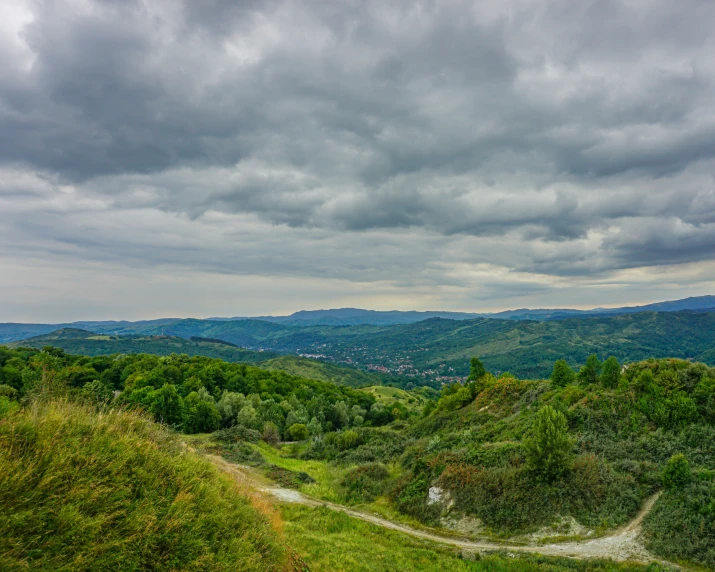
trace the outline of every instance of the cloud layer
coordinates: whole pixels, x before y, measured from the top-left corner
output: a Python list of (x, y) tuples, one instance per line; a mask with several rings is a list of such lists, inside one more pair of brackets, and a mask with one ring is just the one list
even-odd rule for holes
[[(258, 313), (342, 304), (424, 308), (484, 309), (525, 305), (596, 305), (711, 292), (714, 283), (715, 221), (715, 6), (712, 2), (620, 1), (394, 2), (186, 1), (36, 0), (0, 6), (0, 238), (3, 305), (0, 319), (42, 318), (28, 292), (43, 290), (50, 306), (64, 301), (63, 319), (82, 316), (83, 302), (108, 271), (119, 284), (134, 272), (150, 273), (157, 281), (181, 274), (186, 295), (161, 311), (162, 296), (126, 279), (140, 301), (121, 303), (115, 294), (97, 295), (98, 308), (130, 318), (175, 309), (177, 315)], [(213, 276), (224, 276), (240, 294), (211, 286)], [(273, 282), (273, 302), (248, 285)], [(65, 291), (41, 280), (37, 267), (51, 281), (68, 284)], [(83, 278), (70, 279), (64, 269), (74, 268)], [(214, 303), (198, 305), (197, 292)]]

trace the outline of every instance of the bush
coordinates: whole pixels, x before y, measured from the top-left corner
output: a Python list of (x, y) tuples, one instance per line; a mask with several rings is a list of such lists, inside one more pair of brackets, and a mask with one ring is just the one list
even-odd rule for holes
[(264, 424), (264, 427), (262, 437), (263, 441), (272, 445), (278, 444), (280, 440), (280, 434), (278, 426), (274, 423), (269, 421)]
[(310, 435), (309, 431), (306, 425), (301, 423), (295, 423), (288, 428), (286, 432), (287, 438), (292, 441), (302, 441), (307, 439)]
[(239, 425), (235, 425), (229, 428), (216, 431), (210, 435), (212, 440), (220, 443), (229, 444), (243, 441), (255, 443), (261, 439), (261, 435), (258, 431)]
[(568, 436), (568, 429), (566, 419), (563, 414), (557, 411), (552, 407), (548, 405), (540, 409), (530, 435), (524, 442), (524, 448), (528, 467), (538, 479), (550, 482), (563, 475), (571, 468), (573, 443)]
[(11, 400), (15, 399), (17, 396), (17, 390), (10, 385), (0, 384), (0, 397), (5, 397)]
[(694, 481), (682, 487), (667, 489), (644, 520), (643, 527), (647, 548), (655, 554), (673, 560), (686, 560), (697, 563), (709, 569), (715, 569), (715, 487), (711, 481)]
[(386, 482), (389, 477), (389, 473), (385, 465), (378, 463), (371, 463), (359, 466), (349, 471), (344, 477), (340, 484), (345, 490), (345, 496), (348, 501), (355, 502), (371, 502), (384, 493), (386, 488)]
[(689, 464), (686, 458), (683, 454), (676, 454), (669, 459), (663, 471), (663, 484), (666, 489), (682, 488), (691, 481), (691, 473)]

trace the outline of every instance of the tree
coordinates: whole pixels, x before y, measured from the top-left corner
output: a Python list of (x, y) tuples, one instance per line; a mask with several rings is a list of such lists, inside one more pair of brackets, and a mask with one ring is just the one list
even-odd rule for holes
[(480, 359), (476, 356), (471, 358), (470, 363), (470, 370), (468, 378), (469, 381), (475, 381), (485, 376), (487, 372)]
[(81, 395), (91, 403), (99, 405), (108, 403), (112, 399), (113, 395), (112, 389), (99, 380), (95, 380), (84, 384), (80, 392)]
[(245, 405), (238, 414), (236, 419), (236, 423), (245, 427), (258, 430), (261, 426), (261, 420), (259, 415), (255, 408), (251, 405)]
[(573, 370), (564, 359), (560, 359), (555, 362), (551, 377), (552, 384), (556, 387), (564, 387), (573, 384), (575, 377), (575, 373)]
[(192, 392), (184, 399), (185, 411), (185, 417), (184, 428), (187, 433), (197, 433), (214, 431), (220, 427), (221, 420), (221, 416), (214, 403), (202, 400), (197, 392)]
[(691, 478), (691, 473), (688, 461), (683, 454), (676, 454), (671, 457), (664, 468), (663, 475), (663, 486), (667, 489), (681, 488), (690, 482)]
[(300, 423), (296, 423), (289, 427), (286, 433), (288, 438), (293, 441), (303, 441), (309, 437), (309, 431), (306, 425)]
[(550, 482), (558, 478), (570, 470), (572, 464), (573, 450), (573, 443), (568, 434), (567, 421), (563, 414), (547, 404), (540, 409), (530, 435), (524, 442), (527, 465), (539, 480)]
[(602, 365), (596, 354), (592, 354), (587, 359), (586, 363), (579, 372), (578, 377), (580, 383), (585, 384), (590, 384), (597, 383)]
[(602, 367), (602, 371), (600, 379), (604, 387), (611, 388), (615, 388), (617, 387), (621, 377), (621, 365), (613, 355), (603, 362)]
[(280, 440), (280, 435), (278, 426), (274, 423), (269, 421), (264, 424), (262, 437), (263, 441), (272, 445), (276, 445)]
[(172, 426), (178, 426), (182, 424), (184, 420), (184, 406), (183, 401), (177, 390), (176, 385), (165, 383), (161, 388), (154, 393), (154, 399), (150, 408), (152, 414), (157, 421)]

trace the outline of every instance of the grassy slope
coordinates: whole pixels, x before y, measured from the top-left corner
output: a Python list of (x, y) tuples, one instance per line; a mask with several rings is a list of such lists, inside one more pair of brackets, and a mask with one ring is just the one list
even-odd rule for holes
[(369, 386), (360, 390), (375, 397), (377, 401), (382, 403), (387, 406), (393, 405), (395, 403), (400, 403), (405, 406), (408, 410), (419, 409), (426, 403), (427, 399), (423, 396), (418, 394), (394, 387), (384, 386)]
[(280, 525), (278, 517), (256, 497), (250, 499), (248, 490), (239, 490), (234, 482), (217, 472), (211, 464), (186, 449), (163, 429), (136, 414), (114, 410), (99, 414), (88, 408), (60, 401), (5, 414), (0, 421), (0, 541), (0, 570), (54, 570), (267, 570), (283, 568), (285, 553), (271, 524)]
[(272, 371), (282, 371), (295, 376), (340, 384), (355, 387), (360, 387), (374, 385), (381, 382), (380, 376), (355, 369), (338, 366), (310, 359), (287, 355), (268, 360), (260, 364), (261, 367)]

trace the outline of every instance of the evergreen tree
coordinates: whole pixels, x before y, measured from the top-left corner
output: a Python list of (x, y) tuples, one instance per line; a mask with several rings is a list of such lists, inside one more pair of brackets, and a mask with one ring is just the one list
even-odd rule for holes
[(552, 406), (546, 405), (540, 409), (530, 435), (524, 442), (524, 447), (528, 466), (538, 479), (550, 482), (561, 476), (571, 469), (573, 453), (573, 441), (569, 438), (566, 419), (562, 413), (557, 411)]
[(586, 363), (579, 372), (578, 377), (579, 382), (584, 385), (596, 383), (598, 382), (599, 376), (602, 366), (602, 365), (596, 354), (592, 354), (587, 359)]
[(560, 359), (555, 362), (551, 377), (552, 384), (557, 387), (564, 387), (573, 383), (575, 379), (575, 373), (573, 370), (564, 359)]
[(468, 378), (469, 381), (475, 381), (485, 376), (487, 372), (480, 359), (476, 356), (471, 358), (470, 363), (470, 372)]
[(615, 357), (612, 356), (603, 362), (602, 371), (600, 378), (602, 384), (608, 388), (615, 388), (617, 387), (621, 377), (621, 365)]

